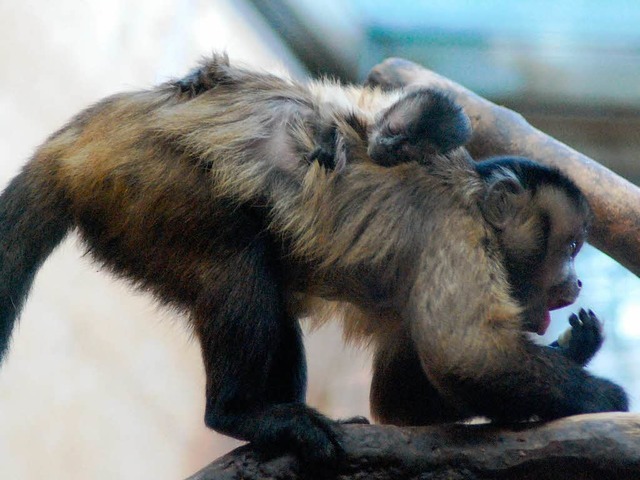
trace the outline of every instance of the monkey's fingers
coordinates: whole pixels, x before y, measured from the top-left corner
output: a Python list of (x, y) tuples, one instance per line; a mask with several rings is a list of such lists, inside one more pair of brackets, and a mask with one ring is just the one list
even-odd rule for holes
[(578, 328), (583, 325), (582, 324), (581, 320), (579, 318), (576, 314), (571, 314), (569, 318), (569, 322), (572, 328)]
[(582, 327), (585, 332), (585, 334), (591, 337), (593, 342), (601, 344), (604, 338), (604, 331), (603, 324), (594, 313), (590, 310), (587, 311), (583, 309), (579, 312), (579, 316)]

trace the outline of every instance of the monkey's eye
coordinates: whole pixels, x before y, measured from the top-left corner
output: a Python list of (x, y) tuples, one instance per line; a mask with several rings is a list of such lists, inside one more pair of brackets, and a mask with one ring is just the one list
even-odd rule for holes
[(578, 252), (578, 242), (574, 240), (575, 241), (571, 241), (569, 245), (569, 251), (571, 256), (574, 257)]

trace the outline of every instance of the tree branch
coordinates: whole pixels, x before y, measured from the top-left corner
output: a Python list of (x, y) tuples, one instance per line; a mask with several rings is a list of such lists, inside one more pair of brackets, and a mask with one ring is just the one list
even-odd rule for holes
[[(345, 425), (342, 440), (348, 458), (338, 469), (335, 478), (343, 480), (356, 479), (382, 480), (409, 479), (443, 479), (466, 480), (496, 478), (525, 480), (564, 479), (640, 479), (640, 414), (609, 413), (576, 416), (545, 423), (523, 424), (506, 428), (489, 424), (477, 425), (448, 424), (429, 427), (402, 428), (387, 426), (361, 425)], [(192, 480), (273, 479), (295, 479), (308, 478), (311, 472), (303, 471), (291, 455), (262, 461), (249, 444), (237, 449), (222, 457), (188, 479)]]
[(634, 185), (593, 160), (531, 126), (519, 114), (491, 102), (450, 80), (407, 60), (391, 58), (373, 68), (367, 80), (368, 84), (391, 88), (419, 86), (432, 87), (447, 91), (462, 105), (471, 119), (474, 133), (468, 148), (473, 157), (479, 159), (494, 155), (508, 154), (525, 156), (547, 165), (557, 167), (571, 177), (587, 196), (593, 208), (595, 219), (590, 236), (590, 243), (611, 256), (635, 274), (640, 276), (640, 189)]

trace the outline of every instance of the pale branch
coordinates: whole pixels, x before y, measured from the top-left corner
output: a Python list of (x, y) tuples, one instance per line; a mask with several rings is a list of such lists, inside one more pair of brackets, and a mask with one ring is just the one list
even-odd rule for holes
[(634, 185), (595, 161), (531, 126), (522, 116), (513, 111), (495, 104), (445, 77), (407, 60), (391, 58), (373, 68), (367, 80), (368, 84), (391, 88), (424, 86), (436, 88), (449, 92), (464, 108), (471, 120), (474, 132), (468, 147), (474, 158), (479, 159), (494, 155), (508, 154), (525, 156), (544, 164), (557, 167), (570, 176), (586, 194), (594, 211), (595, 220), (590, 236), (590, 243), (611, 256), (635, 274), (640, 276), (640, 189)]
[[(473, 425), (449, 424), (427, 427), (402, 428), (389, 426), (361, 425), (345, 425), (341, 438), (346, 454), (346, 459), (329, 478), (344, 480), (449, 479), (455, 480), (490, 479), (544, 480), (549, 479), (617, 479), (640, 479), (640, 414), (609, 413), (576, 416), (545, 423), (533, 423), (499, 427), (491, 424)], [(278, 479), (306, 479), (316, 473), (305, 469), (290, 455), (264, 460), (249, 444), (230, 452), (192, 476), (187, 480)]]

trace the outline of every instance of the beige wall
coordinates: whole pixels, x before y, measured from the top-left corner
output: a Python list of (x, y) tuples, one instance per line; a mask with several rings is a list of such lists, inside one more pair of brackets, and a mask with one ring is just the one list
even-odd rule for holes
[[(185, 477), (236, 444), (203, 427), (203, 374), (197, 346), (191, 341), (179, 318), (155, 306), (147, 297), (132, 293), (126, 284), (114, 280), (83, 256), (74, 237), (60, 247), (41, 270), (14, 337), (10, 352), (0, 372), (0, 479), (173, 479)], [(0, 3), (2, 38), (0, 50), (0, 187), (4, 185), (42, 141), (77, 111), (104, 96), (120, 90), (142, 87), (185, 73), (200, 57), (214, 50), (227, 50), (232, 57), (270, 69), (282, 61), (295, 70), (296, 66), (285, 52), (253, 18), (250, 11), (236, 8), (242, 3), (220, 0), (139, 0), (131, 3), (123, 0), (26, 0)], [(332, 327), (311, 335), (309, 346), (311, 386), (308, 400), (332, 416), (367, 414), (368, 362), (362, 352), (344, 351)]]

